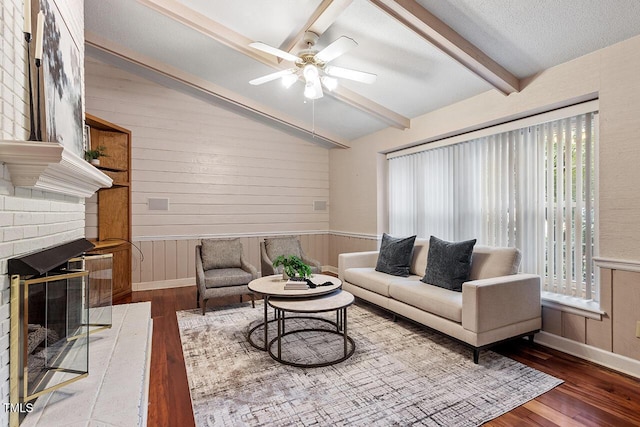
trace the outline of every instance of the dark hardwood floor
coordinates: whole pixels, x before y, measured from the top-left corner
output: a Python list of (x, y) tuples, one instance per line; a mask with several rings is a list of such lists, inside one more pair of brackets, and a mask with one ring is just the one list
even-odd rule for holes
[[(524, 340), (498, 346), (495, 350), (522, 363), (565, 380), (563, 384), (485, 425), (491, 426), (616, 426), (640, 426), (640, 380), (621, 374), (557, 351), (535, 344), (530, 346)], [(149, 399), (148, 426), (194, 426), (194, 421), (175, 311), (196, 308), (196, 287), (184, 287), (150, 291), (135, 292), (129, 297), (116, 302), (121, 303), (151, 301), (151, 312), (154, 319)], [(209, 300), (208, 306), (223, 305), (237, 302), (238, 298)]]

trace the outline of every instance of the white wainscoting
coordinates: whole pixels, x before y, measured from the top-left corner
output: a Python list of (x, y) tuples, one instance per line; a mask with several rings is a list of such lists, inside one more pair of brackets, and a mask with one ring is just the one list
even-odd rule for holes
[[(192, 236), (155, 236), (152, 238), (148, 237), (135, 239), (133, 243), (140, 248), (140, 252), (134, 249), (132, 253), (132, 281), (134, 290), (144, 290), (193, 285), (195, 284), (195, 248), (201, 240)], [(202, 238), (239, 238), (243, 245), (244, 257), (260, 271), (260, 242), (266, 237), (277, 237), (293, 235), (299, 239), (306, 254), (317, 260), (323, 265), (328, 264), (329, 242), (329, 235), (326, 231), (295, 234), (288, 233), (251, 235), (243, 234), (206, 235)]]
[(554, 307), (543, 304), (543, 332), (536, 335), (536, 342), (634, 376), (640, 377), (640, 339), (636, 337), (637, 323), (640, 319), (637, 308), (640, 304), (640, 262), (633, 260), (623, 260), (611, 258), (594, 257), (594, 261), (599, 270), (600, 284), (598, 305), (602, 314), (595, 317), (589, 314), (573, 311), (564, 307)]
[(132, 273), (133, 291), (146, 290), (195, 285), (195, 248), (199, 243), (201, 238), (241, 238), (245, 257), (260, 271), (260, 257), (259, 244), (266, 237), (294, 236), (300, 239), (304, 252), (320, 262), (324, 270), (337, 273), (338, 253), (374, 250), (378, 247), (378, 235), (373, 235), (332, 231), (309, 231), (300, 233), (257, 233), (253, 234), (243, 233), (211, 234), (200, 236), (149, 236), (134, 238), (133, 243), (140, 251), (134, 248), (132, 252)]

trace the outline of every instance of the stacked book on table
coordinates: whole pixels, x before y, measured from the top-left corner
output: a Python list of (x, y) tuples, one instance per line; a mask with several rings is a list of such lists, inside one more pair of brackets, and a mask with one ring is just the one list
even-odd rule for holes
[(290, 279), (285, 283), (284, 289), (287, 290), (306, 290), (310, 288), (304, 279), (300, 280)]

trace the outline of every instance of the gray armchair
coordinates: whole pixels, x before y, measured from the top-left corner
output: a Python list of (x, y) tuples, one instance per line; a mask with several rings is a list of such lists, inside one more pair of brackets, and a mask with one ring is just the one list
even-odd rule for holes
[(213, 298), (238, 295), (242, 301), (242, 295), (247, 294), (251, 295), (253, 308), (255, 306), (254, 297), (247, 285), (251, 281), (258, 278), (258, 270), (244, 259), (242, 245), (239, 239), (224, 240), (218, 239), (202, 239), (201, 245), (196, 246), (196, 278), (198, 307), (202, 307), (202, 314), (205, 315), (207, 299)]
[(302, 259), (304, 263), (310, 266), (313, 273), (321, 273), (321, 266), (320, 262), (307, 256), (303, 251), (300, 243), (298, 239), (294, 237), (284, 237), (280, 238), (267, 238), (260, 243), (261, 251), (261, 275), (265, 276), (282, 273), (283, 266), (274, 268), (273, 263), (274, 259), (281, 255), (288, 256), (295, 255)]

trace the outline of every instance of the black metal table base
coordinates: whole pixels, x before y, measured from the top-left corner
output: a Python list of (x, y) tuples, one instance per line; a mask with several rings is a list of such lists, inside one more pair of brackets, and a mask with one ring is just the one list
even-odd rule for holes
[(271, 340), (269, 344), (268, 352), (271, 357), (280, 363), (291, 366), (305, 368), (312, 368), (330, 366), (345, 361), (353, 355), (355, 351), (355, 343), (351, 337), (347, 336), (346, 339), (350, 345), (350, 350), (345, 353), (342, 357), (329, 361), (314, 363), (299, 363), (285, 360), (280, 356), (273, 352), (272, 348), (274, 344), (279, 344), (280, 349), (281, 351), (281, 338), (287, 335), (306, 332), (317, 332), (334, 334), (343, 336), (343, 333), (333, 330), (311, 328), (307, 329), (289, 331)]
[[(258, 330), (264, 326), (268, 328), (268, 324), (278, 322), (277, 317), (271, 320), (267, 320), (267, 325), (263, 322), (259, 323), (248, 331), (247, 338), (248, 342), (255, 348), (262, 351), (268, 351), (265, 345), (260, 345), (254, 341), (253, 336)], [(318, 317), (306, 316), (293, 316), (288, 318), (288, 320), (306, 319), (307, 320), (315, 320), (327, 323), (334, 328), (338, 328), (337, 323), (330, 320)], [(325, 329), (320, 329), (318, 330), (332, 332), (331, 330)]]
[[(263, 351), (267, 351), (268, 333), (268, 324), (272, 322), (277, 321), (277, 318), (270, 321), (268, 319), (268, 302), (269, 296), (264, 294), (264, 302), (263, 300), (264, 308), (264, 312), (263, 323), (257, 325), (249, 330), (247, 338), (250, 344), (255, 348)], [(262, 346), (256, 344), (252, 337), (253, 333), (262, 326), (264, 327), (264, 345)]]
[[(277, 336), (268, 343), (267, 347), (267, 351), (272, 358), (280, 363), (296, 367), (309, 368), (321, 367), (333, 365), (344, 361), (351, 357), (355, 351), (355, 343), (352, 338), (347, 335), (347, 316), (346, 307), (336, 310), (336, 323), (326, 319), (317, 317), (299, 316), (292, 317), (288, 319), (306, 319), (323, 321), (333, 326), (335, 329), (308, 328), (292, 330), (285, 332), (285, 310), (276, 309), (276, 319), (269, 322), (278, 321), (278, 326)], [(315, 363), (301, 363), (286, 360), (282, 358), (282, 338), (288, 335), (303, 333), (308, 332), (326, 333), (338, 335), (343, 338), (343, 355), (333, 360)], [(272, 349), (273, 345), (277, 343), (277, 354)]]

